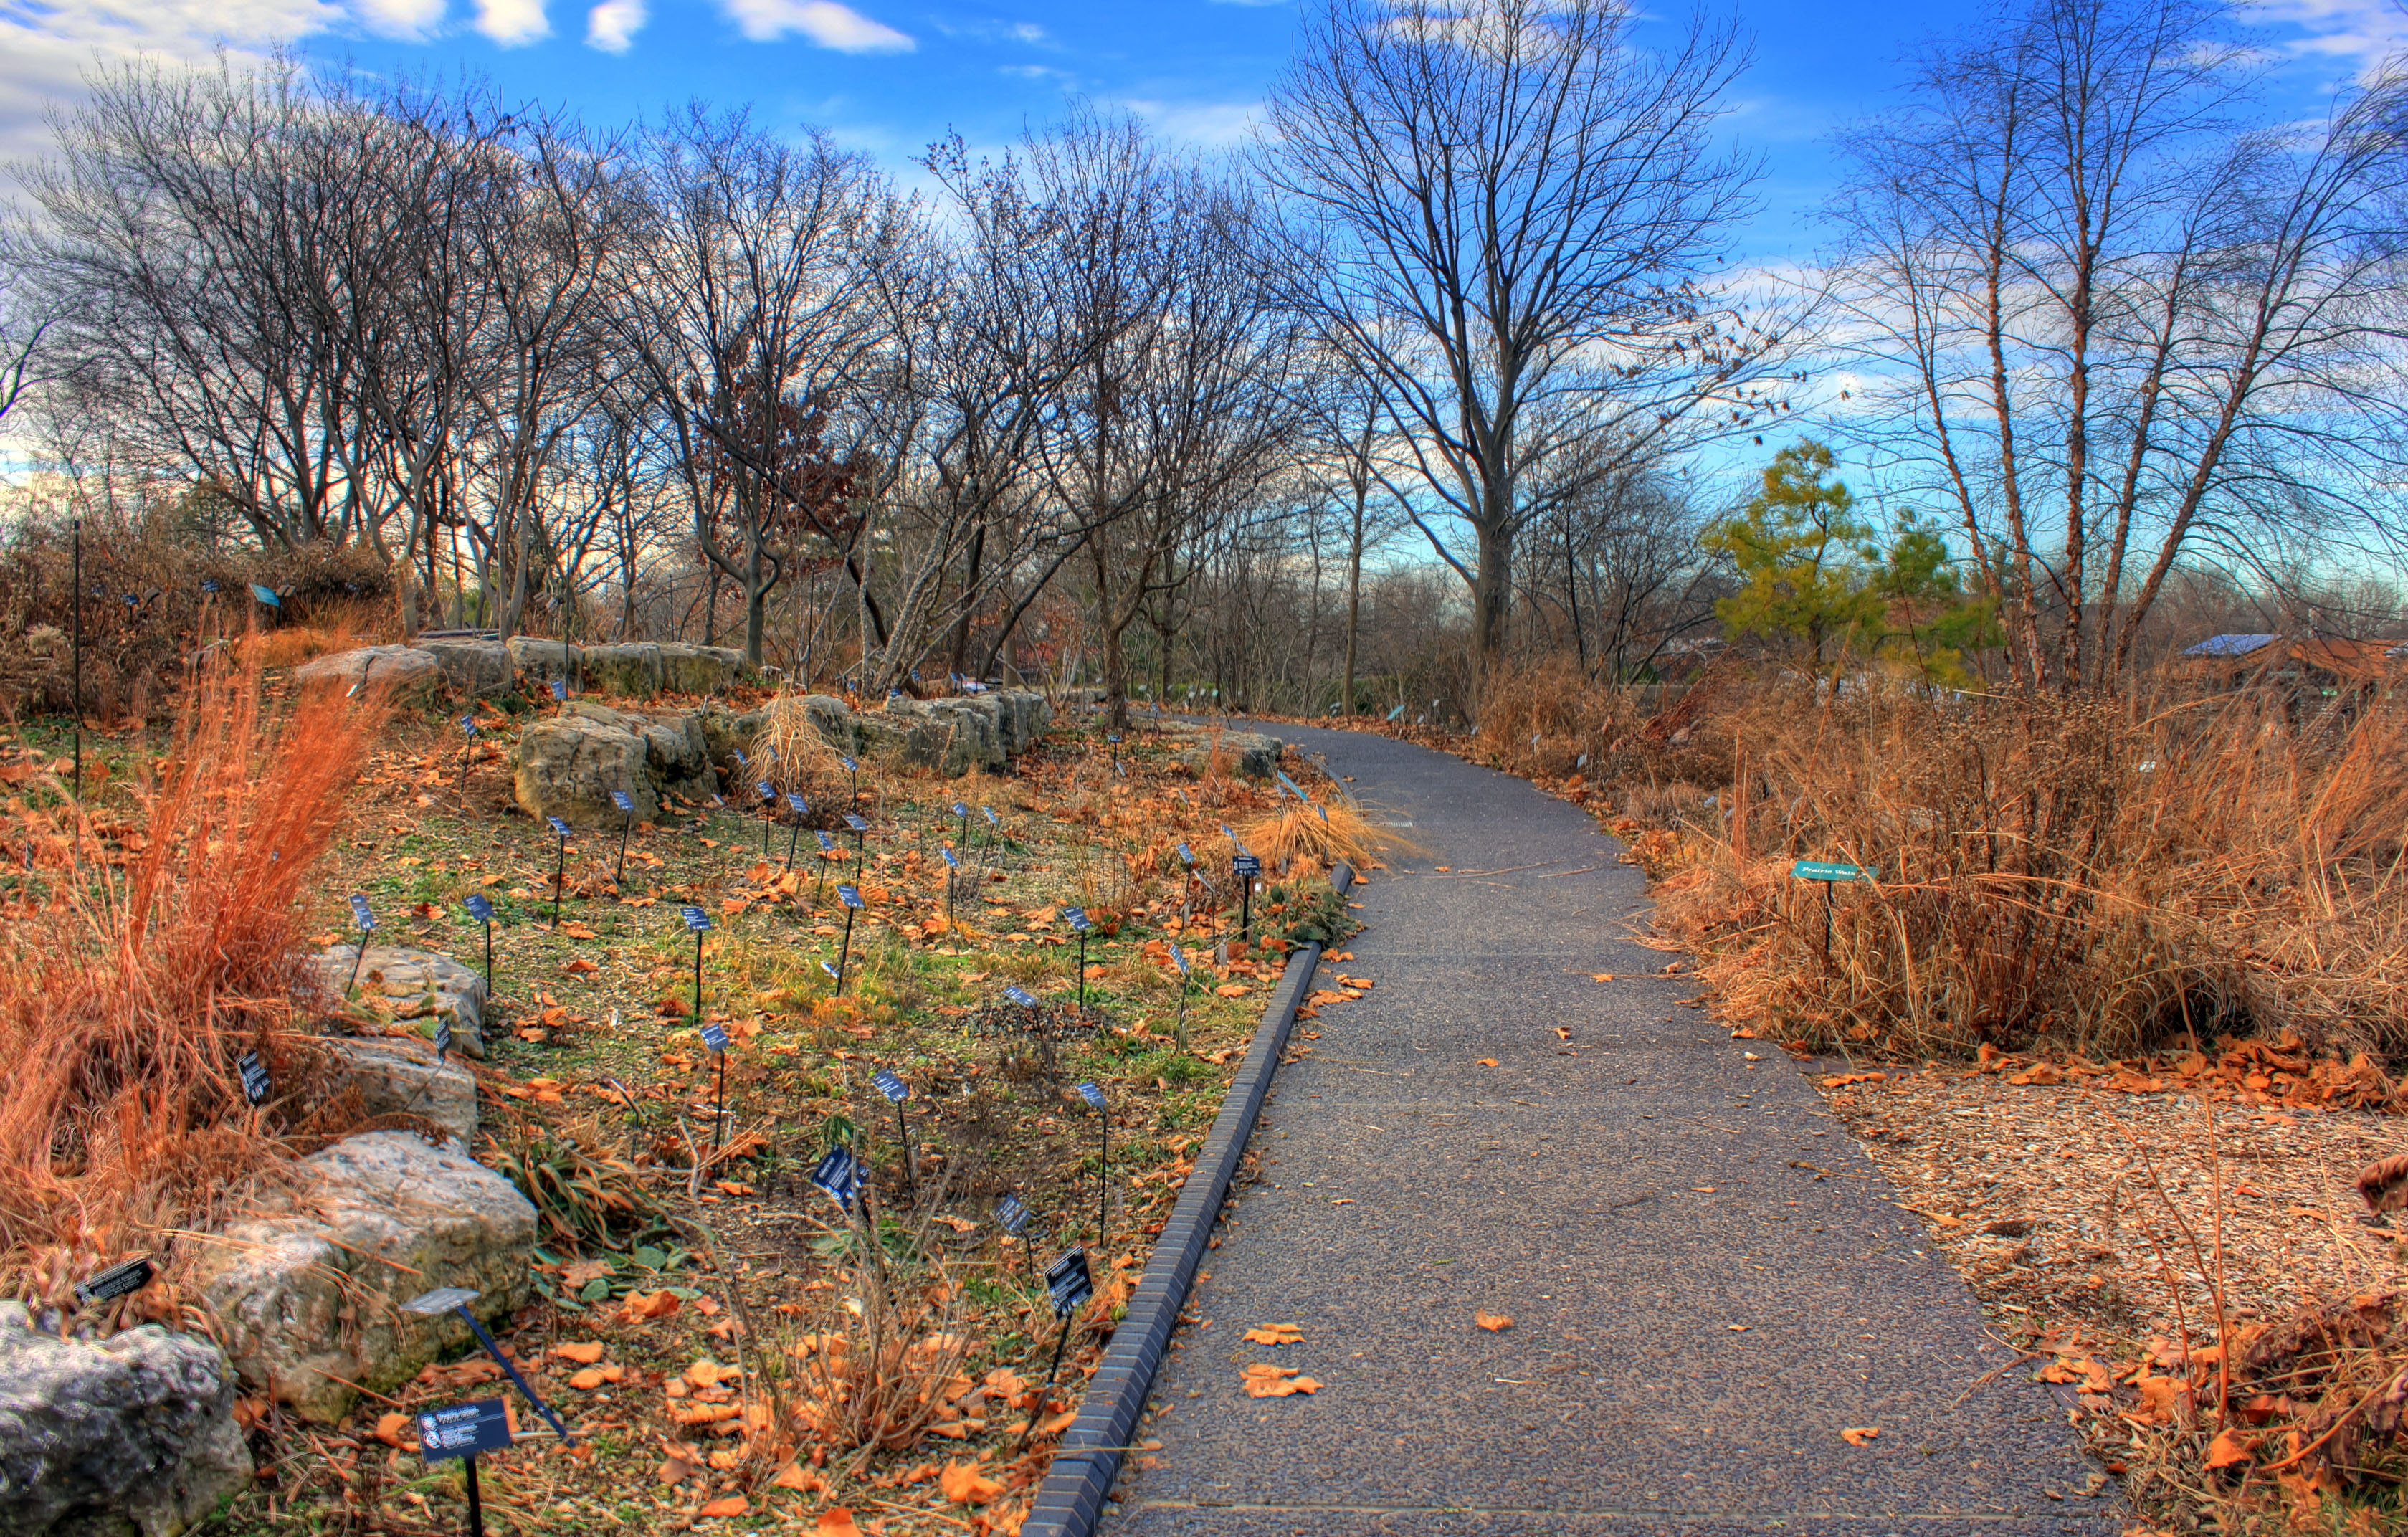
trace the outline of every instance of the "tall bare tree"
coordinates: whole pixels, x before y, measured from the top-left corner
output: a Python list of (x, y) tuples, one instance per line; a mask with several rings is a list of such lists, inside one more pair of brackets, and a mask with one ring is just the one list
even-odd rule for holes
[(2007, 26), (1933, 54), (1907, 108), (1865, 125), (1852, 142), (1859, 176), (1841, 212), (1846, 241), (1831, 280), (1871, 387), (1863, 431), (1952, 510), (2007, 625), (2014, 672), (2026, 686), (2100, 686), (2126, 668), (2142, 625), (2186, 552), (2209, 546), (2243, 558), (2302, 533), (2365, 533), (2393, 492), (2408, 411), (2399, 352), (2402, 235), (2408, 235), (2408, 82), (2395, 67), (2345, 93), (2323, 124), (2270, 123), (2255, 114), (2255, 72), (2223, 30), (2224, 9), (2197, 0), (2038, 0)]
[[(1469, 8), (1439, 0), (1324, 0), (1304, 21), (1298, 56), (1269, 97), (1263, 172), (1299, 208), (1302, 229), (1291, 268), (1311, 280), (1295, 296), (1380, 384), (1422, 486), (1417, 517), (1436, 552), (1470, 587), (1475, 678), (1499, 652), (1510, 609), (1512, 541), (1548, 495), (1572, 495), (1577, 478), (1541, 473), (1549, 461), (1570, 455), (1610, 474), (1617, 454), (1584, 452), (1601, 441), (1644, 459), (1705, 431), (1746, 424), (1765, 404), (1755, 386), (1786, 339), (1752, 326), (1705, 278), (1746, 211), (1750, 167), (1713, 148), (1712, 124), (1744, 59), (1734, 32), (1698, 24), (1662, 54), (1645, 49), (1620, 0), (1498, 0)], [(1460, 552), (1430, 524), (1441, 516), (1469, 531), (1471, 550)]]

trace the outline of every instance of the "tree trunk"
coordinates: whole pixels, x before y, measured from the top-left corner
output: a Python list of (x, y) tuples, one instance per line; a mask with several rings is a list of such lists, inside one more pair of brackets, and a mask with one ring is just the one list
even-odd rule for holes
[(1478, 537), (1477, 560), (1473, 587), (1472, 674), (1471, 682), (1473, 725), (1477, 725), (1493, 671), (1502, 664), (1511, 594), (1512, 532), (1492, 521), (1476, 525)]

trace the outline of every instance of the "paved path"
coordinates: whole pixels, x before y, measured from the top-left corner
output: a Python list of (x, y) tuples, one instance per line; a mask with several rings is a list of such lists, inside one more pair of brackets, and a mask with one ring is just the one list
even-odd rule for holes
[[(1281, 1070), (1255, 1142), (1263, 1166), (1197, 1285), (1190, 1316), (1156, 1384), (1146, 1430), (1162, 1447), (1132, 1461), (1099, 1530), (1110, 1537), (1178, 1533), (2115, 1532), (2114, 1497), (2095, 1495), (2062, 1401), (2020, 1368), (1976, 1386), (2013, 1357), (1985, 1334), (1972, 1297), (1782, 1052), (1727, 1039), (1628, 934), (1647, 907), (1642, 878), (1586, 815), (1507, 776), (1377, 736), (1295, 732), (1428, 850), (1369, 876), (1351, 970), (1376, 980), (1372, 994), (1323, 1011), (1314, 1054)], [(1253, 1401), (1239, 1388), (1243, 1366), (1260, 1360), (1302, 1369), (1324, 1385), (1317, 1396)], [(1239, 1339), (1250, 1325), (1299, 1322), (1305, 1343), (1269, 1350)], [(1503, 1333), (1473, 1327), (1482, 1309), (1515, 1319)], [(1861, 1448), (1840, 1436), (1856, 1426), (1881, 1430)]]

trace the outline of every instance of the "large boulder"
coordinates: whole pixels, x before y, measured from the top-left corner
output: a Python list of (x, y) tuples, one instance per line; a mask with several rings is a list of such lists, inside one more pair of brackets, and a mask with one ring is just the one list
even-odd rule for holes
[(695, 799), (716, 792), (711, 711), (675, 715), (647, 715), (579, 700), (558, 714), (532, 724), (522, 730), (515, 754), (515, 794), (520, 806), (537, 818), (556, 815), (572, 826), (611, 831), (620, 829), (627, 818), (611, 798), (613, 790), (628, 794), (638, 821), (658, 820), (665, 793)]
[(493, 697), (509, 692), (513, 685), (514, 674), (509, 650), (497, 640), (452, 639), (421, 641), (418, 648), (434, 659), (455, 695), (466, 698)]
[(593, 692), (611, 697), (643, 699), (653, 697), (662, 691), (664, 673), (661, 647), (652, 643), (630, 642), (584, 647), (581, 654), (582, 687)]
[(424, 651), (404, 645), (377, 645), (318, 656), (294, 668), (294, 680), (307, 687), (335, 686), (347, 691), (364, 684), (371, 690), (387, 690), (395, 700), (417, 701), (433, 696), (444, 683), (446, 675), (435, 657)]
[(483, 1016), (488, 999), (484, 974), (438, 953), (371, 943), (362, 958), (355, 945), (338, 945), (312, 960), (316, 979), (328, 996), (339, 997), (357, 968), (359, 997), (393, 1020), (410, 1024), (421, 1037), (431, 1040), (442, 1019), (451, 1020), (454, 1049), (471, 1057), (484, 1057)]
[(1226, 729), (1215, 730), (1180, 726), (1167, 727), (1172, 734), (1195, 737), (1194, 744), (1176, 751), (1174, 760), (1201, 776), (1210, 772), (1217, 750), (1221, 770), (1252, 779), (1267, 780), (1275, 776), (1284, 745), (1282, 740), (1263, 733)]
[(100, 1341), (67, 1340), (34, 1330), (22, 1303), (0, 1301), (0, 1531), (23, 1537), (178, 1537), (249, 1483), (254, 1471), (245, 1440), (231, 1416), (236, 1381), (217, 1345), (149, 1324)]
[(452, 1058), (438, 1058), (431, 1041), (410, 1038), (359, 1039), (329, 1038), (315, 1041), (337, 1080), (359, 1091), (366, 1112), (372, 1115), (407, 1114), (430, 1122), (467, 1147), (478, 1125), (478, 1085), (473, 1074)]
[(574, 692), (580, 676), (580, 648), (558, 639), (526, 636), (512, 636), (505, 644), (512, 672), (537, 692), (546, 691), (552, 681), (561, 680)]
[(661, 688), (672, 694), (705, 695), (715, 693), (744, 680), (747, 670), (742, 652), (734, 649), (681, 643), (663, 643), (654, 648), (658, 654), (662, 675)]
[(480, 1293), (473, 1310), (490, 1323), (525, 1303), (538, 1224), (535, 1208), (510, 1182), (456, 1151), (436, 1147), (413, 1133), (380, 1130), (348, 1138), (301, 1161), (295, 1188), (258, 1214), (236, 1220), (203, 1250), (192, 1285), (216, 1317), (239, 1377), (310, 1419), (330, 1424), (349, 1410), (361, 1389), (386, 1392), (471, 1337), (456, 1315), (429, 1321), (402, 1314), (397, 1304), (437, 1287), (462, 1286)]
[(850, 717), (862, 752), (934, 770), (946, 777), (957, 777), (975, 769), (1002, 770), (1010, 758), (1028, 749), (1043, 737), (1051, 713), (1042, 696), (1029, 691), (1001, 691), (921, 701), (895, 696), (882, 711), (865, 711)]

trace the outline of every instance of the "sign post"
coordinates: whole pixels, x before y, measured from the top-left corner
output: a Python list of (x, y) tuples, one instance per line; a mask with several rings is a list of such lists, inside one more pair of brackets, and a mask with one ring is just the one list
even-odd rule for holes
[(148, 1285), (154, 1275), (154, 1268), (149, 1258), (137, 1257), (105, 1270), (75, 1286), (74, 1293), (79, 1305), (86, 1306), (129, 1295)]
[[(1005, 1236), (1021, 1239), (1032, 1214), (1026, 1204), (1015, 1194), (1007, 1193), (996, 1208), (997, 1219)], [(1028, 1241), (1024, 1238), (1024, 1269), (1033, 1279), (1033, 1257), (1028, 1257)]]
[(965, 802), (957, 801), (953, 804), (951, 811), (961, 819), (962, 830), (959, 843), (964, 850), (969, 849), (969, 819), (970, 810)]
[(845, 815), (844, 820), (849, 829), (853, 831), (856, 839), (856, 881), (860, 880), (864, 867), (864, 850), (868, 824), (857, 814), (849, 812)]
[(1189, 964), (1181, 947), (1176, 941), (1168, 941), (1168, 947), (1180, 976), (1178, 995), (1178, 1010), (1174, 1029), (1174, 1041), (1180, 1050), (1185, 1051), (1190, 1043), (1185, 1019), (1185, 1011), (1192, 975)]
[(364, 961), (368, 934), (375, 928), (375, 918), (365, 895), (354, 894), (349, 899), (358, 938), (353, 970), (346, 984), (345, 998), (349, 997), (354, 987)]
[(1062, 909), (1062, 916), (1078, 935), (1078, 1007), (1082, 1016), (1085, 1011), (1086, 955), (1087, 935), (1092, 925), (1083, 908), (1074, 906)]
[(701, 1041), (716, 1059), (716, 1098), (713, 1148), (715, 1154), (723, 1143), (725, 1108), (725, 1062), (729, 1042), (724, 1027), (714, 1023), (705, 1023), (699, 1031)]
[(855, 912), (864, 909), (865, 904), (857, 888), (850, 884), (838, 884), (838, 894), (846, 914), (840, 955), (836, 975), (836, 994), (840, 997), (843, 990), (849, 958), (850, 937), (853, 925)]
[(852, 756), (840, 755), (838, 761), (851, 777), (848, 798), (848, 808), (857, 804), (859, 766)]
[(793, 864), (803, 819), (809, 813), (808, 800), (798, 793), (789, 793), (786, 797), (790, 809), (794, 816), (794, 821), (790, 835), (789, 853), (785, 863), (790, 870)]
[(1260, 874), (1261, 865), (1259, 857), (1242, 851), (1232, 857), (1233, 877), (1239, 882), (1241, 898), (1241, 948), (1251, 944), (1250, 901), (1256, 877)]
[(613, 886), (624, 884), (624, 869), (628, 839), (632, 829), (633, 812), (633, 801), (627, 792), (615, 790), (610, 793), (614, 805), (623, 812), (623, 837), (614, 871)]
[(891, 1070), (882, 1069), (874, 1075), (873, 1084), (895, 1108), (897, 1118), (898, 1137), (904, 1155), (908, 1183), (913, 1203), (917, 1205), (916, 1164), (909, 1136), (905, 1106), (910, 1093), (908, 1084)]
[(816, 829), (815, 833), (820, 848), (821, 866), (815, 885), (814, 907), (824, 895), (829, 859), (838, 847), (830, 834), (824, 829)]
[(777, 803), (777, 792), (769, 781), (764, 780), (757, 783), (755, 787), (763, 808), (763, 850), (762, 858), (766, 862), (769, 856), (771, 826)]
[(949, 930), (954, 927), (954, 903), (959, 866), (958, 857), (950, 846), (941, 850), (943, 859), (947, 867), (946, 890), (946, 911), (947, 926)]
[(236, 1066), (246, 1099), (254, 1108), (264, 1106), (272, 1095), (272, 1084), (269, 1073), (255, 1053), (246, 1051), (237, 1060)]
[(1046, 1279), (1054, 1311), (1062, 1321), (1062, 1329), (1044, 1381), (1030, 1410), (1019, 1444), (1024, 1450), (1038, 1420), (1042, 1416), (1047, 1395), (1058, 1371), (1071, 1327), (1071, 1319), (1080, 1305), (1095, 1294), (1085, 1249), (1076, 1245), (1049, 1267)]
[(486, 976), (489, 1000), (493, 991), (493, 954), (492, 928), (494, 911), (489, 899), (482, 892), (475, 892), (466, 899), (465, 906), (471, 918), (482, 925)]
[(1098, 1214), (1097, 1243), (1106, 1243), (1109, 1197), (1109, 1119), (1105, 1095), (1096, 1084), (1090, 1082), (1078, 1085), (1078, 1094), (1098, 1116), (1099, 1140)]
[(554, 907), (552, 926), (555, 929), (560, 926), (562, 896), (565, 880), (565, 852), (570, 830), (565, 821), (555, 815), (546, 818), (557, 840)]
[(698, 1022), (701, 1018), (703, 1007), (702, 967), (703, 936), (714, 927), (710, 916), (700, 906), (687, 905), (681, 908), (681, 917), (687, 927), (694, 934), (695, 942), (694, 968), (695, 1015)]
[(465, 812), (465, 786), (474, 751), (475, 740), (480, 730), (473, 711), (461, 716), (457, 723), (464, 734), (457, 797), (460, 811)]
[(1819, 882), (1822, 885), (1825, 897), (1822, 960), (1826, 970), (1830, 969), (1830, 953), (1833, 935), (1834, 884), (1842, 882), (1872, 882), (1878, 879), (1878, 870), (1848, 864), (1821, 861), (1800, 860), (1793, 865), (1791, 875), (1794, 880)]
[[(476, 1459), (480, 1454), (507, 1450), (513, 1441), (505, 1401), (497, 1399), (419, 1413), (416, 1416), (423, 1461), (464, 1458), (471, 1537), (483, 1537)], [(400, 1305), (404, 1313), (431, 1319), (454, 1312), (466, 1323), (480, 1343), (565, 1444), (574, 1441), (570, 1430), (531, 1389), (521, 1373), (467, 1307), (480, 1293), (467, 1288), (447, 1287), (430, 1291)]]

